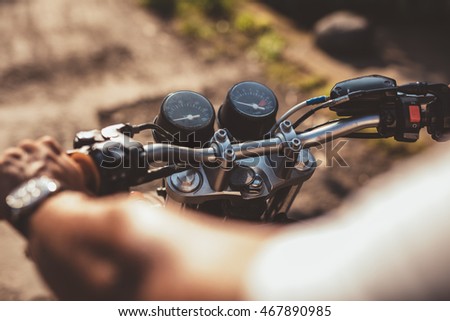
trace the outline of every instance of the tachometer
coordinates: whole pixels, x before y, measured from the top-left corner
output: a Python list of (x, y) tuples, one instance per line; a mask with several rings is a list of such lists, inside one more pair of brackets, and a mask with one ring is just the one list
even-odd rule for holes
[(236, 84), (229, 90), (224, 103), (220, 109), (218, 116), (220, 127), (228, 129), (235, 138), (242, 141), (260, 139), (271, 127), (275, 122), (276, 115), (278, 108), (278, 102), (274, 93), (267, 87), (259, 83), (250, 81), (247, 81)]

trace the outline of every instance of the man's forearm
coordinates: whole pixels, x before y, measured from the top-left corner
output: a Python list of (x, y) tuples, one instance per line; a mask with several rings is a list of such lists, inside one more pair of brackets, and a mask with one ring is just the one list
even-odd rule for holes
[(143, 255), (133, 252), (138, 246), (125, 238), (128, 234), (122, 218), (126, 217), (122, 210), (123, 204), (127, 202), (123, 197), (105, 199), (101, 202), (80, 193), (70, 192), (64, 192), (53, 197), (46, 201), (33, 216), (30, 222), (30, 229), (29, 246), (31, 255), (44, 278), (59, 298), (67, 299), (132, 299), (136, 292), (136, 280), (130, 278), (129, 282), (123, 282), (125, 272), (128, 268), (134, 279), (139, 278), (140, 274), (139, 269), (145, 266)]
[(69, 299), (242, 299), (242, 279), (246, 273), (249, 262), (262, 243), (277, 228), (226, 222), (200, 214), (188, 213), (180, 215), (161, 208), (152, 207), (146, 202), (122, 197), (94, 199), (79, 193), (64, 192), (48, 200), (33, 217), (30, 228), (30, 247), (32, 256), (44, 277), (60, 298)]

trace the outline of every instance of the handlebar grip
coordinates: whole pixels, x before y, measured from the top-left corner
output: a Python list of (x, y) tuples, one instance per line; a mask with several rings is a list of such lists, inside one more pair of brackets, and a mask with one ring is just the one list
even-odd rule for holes
[(436, 98), (436, 100), (430, 103), (427, 107), (428, 119), (427, 128), (428, 132), (432, 137), (435, 140), (439, 142), (444, 142), (450, 140), (450, 86), (443, 84), (435, 84), (430, 86), (430, 91)]
[(88, 190), (96, 194), (99, 192), (101, 184), (100, 174), (93, 159), (88, 155), (84, 153), (76, 151), (67, 153), (71, 159), (75, 161), (78, 165), (82, 171), (84, 178), (86, 186)]

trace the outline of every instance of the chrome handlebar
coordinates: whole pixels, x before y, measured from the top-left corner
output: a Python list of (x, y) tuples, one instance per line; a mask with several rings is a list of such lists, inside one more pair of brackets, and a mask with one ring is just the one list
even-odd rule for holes
[(356, 118), (345, 119), (336, 121), (331, 123), (325, 124), (312, 130), (299, 134), (298, 137), (302, 142), (303, 148), (306, 148), (322, 144), (330, 140), (336, 139), (364, 129), (377, 127), (380, 122), (380, 115), (369, 115), (367, 116), (363, 116)]
[[(380, 115), (369, 115), (359, 117), (343, 119), (322, 125), (311, 130), (297, 134), (297, 138), (301, 141), (302, 148), (307, 148), (325, 143), (332, 140), (339, 138), (364, 129), (377, 127), (380, 122)], [(207, 162), (215, 163), (219, 159), (217, 151), (214, 147), (202, 148), (191, 148), (159, 143), (144, 145), (144, 151), (148, 162), (169, 162), (174, 159), (184, 162), (196, 163)], [(231, 145), (237, 160), (249, 157), (262, 156), (281, 150), (286, 142), (282, 136), (278, 135), (276, 137), (268, 139), (241, 143)]]

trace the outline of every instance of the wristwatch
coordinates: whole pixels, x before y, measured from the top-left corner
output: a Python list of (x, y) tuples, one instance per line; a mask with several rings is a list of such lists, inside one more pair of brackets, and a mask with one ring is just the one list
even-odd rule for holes
[(6, 203), (9, 209), (6, 219), (23, 235), (26, 237), (28, 236), (28, 223), (30, 218), (37, 209), (46, 199), (62, 190), (61, 185), (58, 181), (45, 176), (31, 179), (22, 184), (11, 192), (6, 198)]

